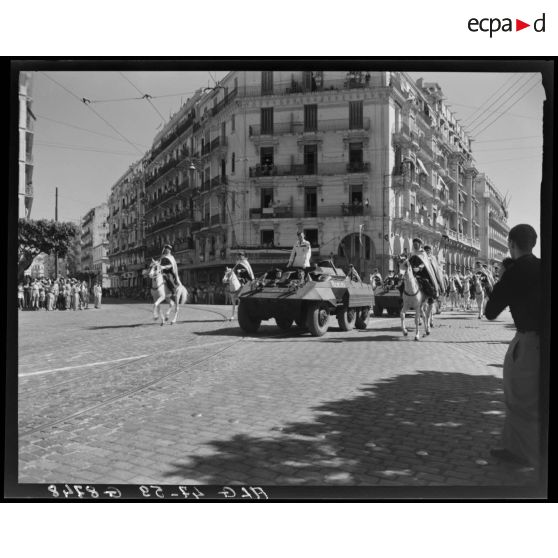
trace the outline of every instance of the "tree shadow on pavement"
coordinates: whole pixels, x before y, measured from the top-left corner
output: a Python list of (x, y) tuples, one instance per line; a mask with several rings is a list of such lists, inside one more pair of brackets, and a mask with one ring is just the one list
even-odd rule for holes
[[(205, 445), (202, 455), (184, 455), (184, 461), (170, 464), (173, 468), (165, 474), (170, 483), (192, 478), (203, 484), (317, 485), (322, 486), (356, 485), (365, 486), (476, 486), (525, 487), (533, 488), (536, 478), (533, 470), (498, 464), (490, 457), (489, 450), (499, 444), (504, 415), (502, 381), (490, 375), (476, 376), (453, 372), (419, 371), (415, 374), (401, 375), (365, 385), (356, 397), (326, 402), (314, 408), (314, 420), (278, 424), (261, 437), (239, 432), (228, 439), (214, 440)], [(253, 417), (244, 424), (238, 423), (238, 429), (253, 429)]]

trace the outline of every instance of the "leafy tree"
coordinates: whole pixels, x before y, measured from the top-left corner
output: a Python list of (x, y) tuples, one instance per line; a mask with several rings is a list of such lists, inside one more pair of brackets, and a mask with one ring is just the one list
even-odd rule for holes
[(59, 258), (65, 258), (80, 231), (79, 227), (73, 223), (69, 222), (57, 222), (53, 220), (33, 220), (19, 219), (18, 226), (18, 276), (21, 276), (25, 270), (30, 266), (34, 258), (42, 252), (50, 255), (56, 251)]

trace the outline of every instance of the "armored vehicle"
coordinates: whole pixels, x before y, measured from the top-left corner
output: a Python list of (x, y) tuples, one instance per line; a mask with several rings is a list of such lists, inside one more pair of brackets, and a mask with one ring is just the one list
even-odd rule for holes
[[(375, 289), (373, 312), (375, 317), (381, 317), (385, 308), (388, 316), (396, 317), (400, 315), (403, 302), (401, 297), (401, 293), (397, 287), (385, 287), (381, 286)], [(441, 313), (441, 303), (439, 299), (434, 300), (434, 311), (437, 315)]]
[(374, 303), (374, 294), (371, 286), (362, 282), (356, 274), (348, 276), (331, 261), (322, 261), (309, 270), (285, 269), (274, 268), (262, 276), (244, 286), (240, 294), (238, 313), (239, 326), (246, 332), (251, 333), (257, 332), (262, 320), (274, 318), (280, 330), (288, 330), (295, 323), (299, 328), (309, 331), (312, 336), (322, 336), (327, 332), (332, 316), (336, 317), (340, 328), (345, 332), (355, 327), (365, 329), (368, 323), (371, 308)]
[(395, 287), (387, 288), (389, 287), (380, 286), (375, 289), (375, 297), (373, 311), (374, 316), (378, 317), (382, 316), (384, 309), (386, 309), (388, 316), (399, 316), (402, 306), (402, 299), (399, 290)]

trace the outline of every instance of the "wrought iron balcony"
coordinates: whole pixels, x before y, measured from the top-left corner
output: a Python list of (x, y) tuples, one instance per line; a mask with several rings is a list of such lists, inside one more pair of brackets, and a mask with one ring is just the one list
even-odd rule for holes
[(316, 129), (312, 130), (305, 129), (304, 122), (299, 121), (287, 122), (281, 122), (273, 123), (272, 127), (266, 129), (259, 125), (253, 125), (249, 126), (249, 137), (256, 138), (263, 135), (272, 135), (315, 133), (334, 131), (365, 130), (370, 130), (370, 118), (363, 118), (361, 126), (356, 126), (347, 119), (338, 119), (318, 120)]

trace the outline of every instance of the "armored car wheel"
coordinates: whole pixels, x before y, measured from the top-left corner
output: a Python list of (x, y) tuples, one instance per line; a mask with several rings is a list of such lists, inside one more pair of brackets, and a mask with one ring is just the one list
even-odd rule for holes
[(370, 315), (370, 307), (362, 307), (357, 309), (356, 320), (355, 324), (358, 329), (366, 329), (369, 321)]
[(276, 317), (275, 320), (277, 325), (280, 329), (285, 331), (290, 329), (292, 325), (293, 321), (292, 318)]
[(349, 331), (354, 327), (356, 319), (356, 309), (343, 307), (337, 311), (337, 320), (340, 328), (344, 331)]
[(259, 328), (261, 323), (260, 319), (253, 318), (250, 314), (247, 305), (240, 302), (238, 309), (238, 319), (239, 325), (242, 330), (248, 333), (255, 333)]
[(309, 306), (307, 313), (307, 319), (306, 324), (312, 336), (322, 336), (327, 332), (329, 320), (329, 310), (326, 305), (317, 303)]

